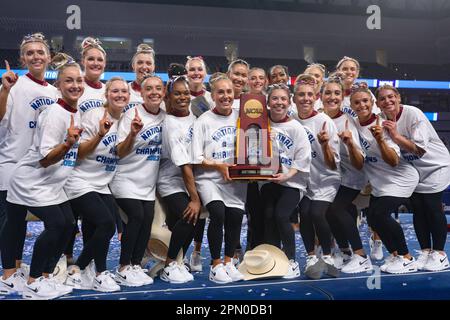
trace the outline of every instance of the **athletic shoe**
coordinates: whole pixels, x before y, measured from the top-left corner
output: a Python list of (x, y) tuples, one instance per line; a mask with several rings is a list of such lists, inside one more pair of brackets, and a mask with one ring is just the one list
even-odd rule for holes
[(202, 258), (200, 254), (200, 252), (194, 251), (193, 251), (191, 255), (189, 260), (189, 264), (191, 272), (198, 271), (196, 272), (201, 272), (202, 270)]
[(315, 250), (314, 248), (315, 255), (317, 258), (321, 258), (323, 253), (322, 247), (319, 245), (315, 245)]
[(244, 275), (238, 271), (236, 267), (233, 262), (229, 262), (225, 264), (225, 268), (226, 272), (228, 275), (232, 280), (234, 282), (240, 281), (244, 279)]
[(398, 255), (393, 262), (389, 264), (386, 270), (387, 273), (398, 274), (417, 272), (416, 260), (413, 256), (411, 260), (404, 258), (404, 256)]
[(296, 278), (300, 276), (300, 268), (298, 262), (295, 262), (297, 261), (291, 259), (290, 261), (289, 259), (289, 266), (287, 274), (282, 278), (286, 279), (292, 279)]
[(133, 268), (133, 270), (141, 281), (145, 284), (143, 285), (149, 285), (154, 283), (153, 279), (145, 272), (149, 272), (148, 271), (147, 269), (142, 269), (140, 265), (135, 265), (131, 267)]
[(169, 265), (165, 266), (161, 271), (160, 276), (161, 280), (172, 283), (173, 284), (179, 284), (187, 282), (187, 280), (180, 269), (176, 261), (172, 261)]
[(341, 270), (344, 265), (349, 262), (352, 257), (352, 255), (350, 255), (341, 251), (340, 249), (337, 249), (332, 256), (334, 263), (335, 267), (339, 270)]
[(107, 270), (102, 272), (99, 275), (94, 278), (93, 287), (94, 291), (107, 292), (111, 292), (120, 291), (120, 287), (116, 282), (111, 273)]
[(86, 275), (93, 280), (96, 276), (96, 268), (94, 260), (91, 260), (89, 264), (84, 270), (86, 271)]
[(115, 274), (115, 281), (120, 285), (131, 287), (137, 287), (142, 286), (145, 284), (144, 283), (133, 269), (131, 265), (127, 265), (122, 271), (117, 270)]
[(371, 235), (369, 242), (371, 254), (370, 252), (370, 258), (374, 259), (375, 260), (382, 260), (383, 258), (382, 241), (380, 240), (373, 240)]
[(74, 289), (87, 290), (91, 290), (93, 287), (93, 278), (90, 278), (90, 275), (88, 275), (85, 270), (80, 271), (82, 270), (76, 265), (71, 265), (67, 270), (67, 276), (64, 285), (73, 287)]
[(21, 267), (17, 269), (21, 275), (24, 279), (28, 279), (29, 277), (30, 270), (30, 266), (25, 263), (21, 263), (20, 266)]
[(397, 257), (392, 254), (391, 254), (386, 258), (384, 260), (384, 264), (380, 266), (380, 270), (383, 272), (386, 272), (388, 266), (395, 261), (396, 258)]
[(449, 263), (448, 258), (446, 254), (442, 255), (437, 251), (432, 251), (432, 252), (429, 256), (428, 260), (425, 266), (424, 265), (424, 270), (429, 271), (440, 271), (449, 268)]
[(338, 277), (339, 275), (339, 270), (334, 264), (334, 260), (331, 255), (324, 255), (323, 254), (322, 259), (325, 263), (325, 270), (324, 270), (326, 274), (332, 277)]
[(209, 276), (209, 280), (220, 284), (230, 283), (233, 281), (231, 277), (228, 274), (223, 264), (219, 264), (215, 266), (216, 267), (211, 266)]
[(313, 255), (309, 255), (311, 256), (307, 256), (306, 260), (305, 275), (310, 278), (316, 280), (321, 278), (322, 274), (325, 269), (325, 262), (321, 259), (317, 258), (317, 256)]
[(54, 269), (52, 275), (53, 281), (57, 281), (58, 283), (62, 284), (66, 278), (67, 264), (67, 259), (65, 255), (62, 255)]
[(3, 279), (3, 276), (0, 277), (0, 294), (3, 295), (7, 295), (15, 293), (21, 294), (23, 291), (26, 281), (24, 277), (23, 279), (21, 272), (17, 269), (16, 272), (6, 279)]
[(72, 286), (64, 285), (65, 284), (61, 283), (60, 278), (54, 277), (52, 273), (50, 276), (49, 274), (48, 280), (50, 283), (59, 294), (59, 296), (61, 296), (69, 294), (73, 291), (73, 287)]
[(343, 273), (347, 273), (351, 274), (364, 272), (373, 270), (373, 267), (370, 258), (368, 257), (365, 258), (357, 254), (353, 254), (352, 257), (349, 262), (344, 265), (341, 270)]
[(427, 250), (415, 250), (418, 255), (416, 261), (416, 265), (418, 270), (424, 270), (424, 266), (426, 265), (429, 258), (431, 252)]
[(189, 269), (187, 265), (183, 263), (179, 265), (178, 264), (179, 269), (186, 281), (185, 282), (193, 281), (194, 280), (194, 276), (189, 272)]
[(42, 276), (38, 278), (31, 284), (25, 284), (22, 295), (22, 299), (35, 300), (48, 300), (56, 298), (60, 296), (60, 292), (56, 290), (52, 281)]

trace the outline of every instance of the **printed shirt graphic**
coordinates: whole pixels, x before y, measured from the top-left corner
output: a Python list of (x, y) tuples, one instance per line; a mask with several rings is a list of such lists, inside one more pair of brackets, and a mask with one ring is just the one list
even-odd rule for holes
[(274, 157), (280, 156), (283, 173), (288, 173), (290, 168), (298, 169), (298, 173), (288, 180), (282, 183), (282, 185), (293, 188), (296, 188), (304, 192), (306, 191), (309, 176), (311, 161), (311, 147), (305, 130), (301, 124), (298, 121), (292, 120), (290, 121), (280, 123), (270, 122), (272, 133), (274, 139), (272, 140), (273, 152)]
[(192, 149), (191, 145), (193, 133), (193, 125), (196, 118), (191, 112), (187, 117), (178, 117), (171, 115), (166, 115), (163, 125), (162, 143), (162, 156), (159, 171), (157, 186), (157, 190), (162, 197), (165, 197), (175, 193), (182, 192), (188, 193), (183, 180), (182, 172), (180, 167), (185, 164), (190, 164), (192, 161)]
[(37, 121), (37, 129), (35, 132), (32, 145), (25, 156), (19, 161), (12, 174), (6, 200), (12, 203), (35, 207), (40, 207), (60, 204), (68, 200), (63, 188), (75, 165), (78, 151), (78, 143), (74, 144), (71, 149), (67, 152), (63, 159), (57, 163), (45, 168), (40, 165), (39, 161), (46, 157), (56, 146), (65, 142), (67, 135), (67, 129), (69, 128), (71, 115), (74, 115), (74, 125), (80, 127), (80, 116), (78, 112), (74, 114), (66, 110), (58, 104), (54, 103), (41, 113)]
[[(239, 112), (233, 109), (229, 116), (223, 116), (210, 111), (205, 112), (195, 121), (192, 145), (193, 163), (197, 164), (201, 164), (204, 159), (219, 161), (232, 164), (234, 162), (236, 131), (236, 125)], [(228, 207), (234, 207), (244, 210), (246, 196), (247, 184), (240, 181), (226, 182), (217, 170), (204, 170), (199, 166), (195, 168), (195, 176), (197, 188), (201, 198), (203, 206), (214, 200), (222, 201)]]
[(360, 138), (361, 146), (366, 155), (364, 166), (364, 170), (372, 187), (372, 195), (379, 197), (383, 196), (404, 197), (410, 197), (418, 183), (419, 177), (417, 170), (400, 156), (400, 149), (391, 139), (386, 130), (384, 130), (384, 139), (387, 145), (394, 150), (400, 158), (399, 164), (394, 167), (391, 166), (382, 159), (381, 151), (369, 128), (376, 124), (375, 120), (367, 125), (363, 126), (358, 122), (355, 123), (358, 130)]
[(102, 107), (105, 101), (105, 86), (102, 82), (102, 87), (99, 89), (94, 88), (86, 84), (85, 85), (85, 90), (83, 94), (80, 98), (78, 102), (78, 108), (82, 118), (83, 118), (86, 113), (91, 110)]
[(418, 170), (420, 179), (415, 191), (421, 193), (434, 193), (442, 191), (446, 189), (450, 182), (450, 155), (448, 150), (440, 139), (432, 125), (420, 109), (407, 105), (403, 105), (402, 112), (397, 122), (397, 131), (406, 138), (412, 141), (426, 152), (422, 157), (415, 155), (401, 149), (402, 158), (409, 162)]
[[(137, 106), (139, 115), (144, 125), (136, 137), (134, 145), (130, 154), (119, 160), (115, 175), (110, 185), (111, 191), (115, 198), (127, 198), (152, 201), (155, 200), (155, 190), (161, 155), (162, 133), (162, 124), (165, 117), (165, 112), (161, 109), (157, 115), (149, 114), (142, 104)], [(130, 131), (130, 125), (135, 115), (135, 111), (131, 109), (122, 116), (120, 121), (117, 136), (117, 144), (125, 140)]]
[[(299, 119), (300, 123), (304, 126), (311, 146), (311, 164), (309, 185), (306, 196), (312, 200), (316, 200), (332, 202), (333, 201), (341, 182), (340, 171), (340, 158), (339, 153), (340, 143), (337, 134), (337, 130), (332, 119), (325, 114), (319, 113), (305, 120)], [(326, 122), (326, 129), (330, 137), (329, 145), (334, 152), (335, 160), (337, 166), (337, 170), (331, 170), (325, 163), (322, 148), (318, 140), (317, 135), (322, 128), (324, 122)]]
[[(102, 138), (94, 151), (83, 159), (78, 160), (75, 167), (64, 188), (69, 199), (73, 199), (81, 196), (89, 192), (96, 192), (104, 194), (111, 194), (108, 185), (113, 179), (119, 159), (116, 153), (117, 132), (119, 120), (113, 119), (108, 113), (108, 120), (113, 123), (107, 134)], [(103, 108), (96, 108), (84, 114), (82, 118), (82, 126), (84, 130), (79, 142), (80, 144), (89, 140), (96, 136), (99, 130), (99, 121), (103, 118), (105, 109)]]
[(24, 75), (19, 77), (17, 83), (12, 87), (7, 100), (7, 113), (1, 123), (2, 130), (5, 135), (0, 141), (0, 190), (8, 190), (8, 182), (14, 167), (18, 161), (24, 157), (33, 141), (33, 137), (36, 127), (36, 121), (40, 113), (46, 108), (56, 102), (57, 98), (57, 89), (53, 86), (49, 84), (45, 86), (32, 80), (28, 76)]
[[(349, 152), (347, 146), (340, 140), (340, 156), (341, 160), (340, 164), (341, 174), (341, 185), (353, 189), (357, 190), (361, 190), (367, 183), (367, 178), (364, 172), (364, 169), (360, 170), (357, 169), (351, 164)], [(346, 113), (344, 113), (338, 117), (333, 120), (337, 128), (337, 132), (343, 132), (345, 129), (345, 124), (348, 120), (348, 127), (352, 134), (353, 143), (360, 152), (365, 156), (365, 154), (361, 148), (359, 135), (355, 124), (356, 120)]]

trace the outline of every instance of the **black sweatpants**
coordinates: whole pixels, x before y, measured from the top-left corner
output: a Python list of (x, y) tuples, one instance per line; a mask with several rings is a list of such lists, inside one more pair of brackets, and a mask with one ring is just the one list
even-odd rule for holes
[(210, 219), (207, 233), (210, 251), (212, 260), (221, 259), (221, 250), (224, 237), (225, 239), (225, 256), (229, 257), (233, 257), (236, 249), (239, 243), (240, 237), (241, 227), (244, 211), (238, 208), (228, 207), (221, 201), (213, 201), (205, 205), (209, 212), (209, 217)]

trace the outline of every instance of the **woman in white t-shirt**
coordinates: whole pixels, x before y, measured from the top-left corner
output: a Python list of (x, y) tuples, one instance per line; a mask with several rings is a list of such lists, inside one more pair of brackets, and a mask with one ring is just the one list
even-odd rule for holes
[(367, 179), (363, 170), (364, 158), (364, 154), (360, 145), (358, 132), (353, 118), (348, 114), (341, 111), (344, 90), (342, 80), (339, 76), (330, 75), (323, 88), (322, 95), (322, 99), (325, 113), (331, 118), (336, 125), (341, 142), (340, 147), (341, 183), (336, 196), (333, 202), (330, 206), (327, 212), (327, 218), (333, 234), (340, 249), (340, 252), (335, 252), (333, 257), (335, 266), (345, 273), (357, 273), (372, 270), (371, 260), (367, 256), (363, 248), (356, 222), (357, 216), (353, 214), (353, 200), (359, 195), (360, 191), (366, 184)]
[[(204, 84), (206, 75), (207, 75), (207, 70), (205, 62), (201, 56), (193, 56), (195, 57), (188, 56), (186, 62), (185, 67), (187, 71), (187, 77), (189, 84), (189, 88), (191, 96), (191, 100), (195, 98), (200, 96), (204, 96), (206, 100), (209, 104), (212, 109), (213, 106), (213, 102), (211, 97), (211, 93), (207, 91)], [(208, 110), (202, 110), (203, 112)]]
[(248, 76), (250, 65), (244, 60), (240, 59), (236, 59), (229, 64), (227, 74), (228, 78), (232, 81), (234, 93), (234, 98), (232, 108), (238, 112), (240, 108), (240, 97), (246, 88), (248, 83)]
[(123, 115), (119, 125), (117, 136), (117, 153), (120, 158), (115, 175), (110, 184), (111, 191), (117, 203), (127, 217), (127, 223), (124, 228), (121, 240), (121, 250), (119, 264), (119, 271), (126, 270), (131, 266), (134, 270), (139, 270), (150, 235), (154, 212), (156, 183), (160, 164), (162, 137), (162, 124), (165, 117), (165, 112), (159, 108), (165, 93), (164, 84), (158, 76), (150, 75), (142, 81), (142, 97), (145, 102), (129, 110)]
[[(203, 205), (207, 208), (209, 215), (208, 239), (212, 262), (209, 277), (211, 281), (218, 283), (227, 283), (242, 280), (243, 276), (235, 267), (232, 261), (236, 248), (239, 243), (241, 226), (244, 210), (247, 184), (238, 182), (234, 182), (230, 179), (228, 168), (233, 165), (235, 152), (236, 127), (238, 116), (238, 112), (232, 108), (234, 96), (233, 83), (227, 77), (219, 77), (212, 84), (212, 96), (215, 103), (215, 108), (203, 114), (195, 121), (192, 145), (193, 149), (193, 163), (196, 164), (195, 171), (195, 181)], [(224, 260), (221, 259), (221, 251), (225, 228), (225, 249)]]
[[(43, 34), (35, 33), (24, 37), (20, 46), (20, 60), (22, 64), (29, 71), (24, 75), (19, 77), (11, 71), (8, 63), (6, 61), (6, 68), (7, 72), (2, 75), (2, 85), (0, 91), (0, 119), (4, 134), (0, 139), (0, 235), (6, 220), (6, 202), (8, 186), (12, 171), (18, 161), (24, 157), (32, 143), (38, 116), (46, 107), (55, 103), (57, 99), (57, 89), (45, 81), (45, 75), (50, 59), (50, 51), (46, 40)], [(22, 255), (26, 232), (26, 222), (24, 219), (14, 232), (22, 236), (16, 245), (16, 258), (13, 264), (3, 261), (4, 276), (8, 277), (18, 270), (19, 274), (27, 277), (29, 266), (21, 265)], [(4, 292), (10, 292), (6, 288)], [(0, 293), (4, 291), (0, 289)]]
[(55, 103), (47, 107), (39, 116), (33, 142), (28, 151), (18, 163), (12, 173), (7, 195), (8, 217), (1, 243), (1, 253), (4, 266), (13, 265), (16, 252), (16, 246), (22, 235), (16, 231), (25, 218), (28, 209), (44, 223), (45, 229), (37, 239), (34, 246), (29, 278), (26, 284), (20, 283), (21, 277), (15, 274), (8, 278), (1, 280), (2, 286), (9, 284), (11, 288), (19, 291), (23, 290), (22, 297), (26, 299), (52, 299), (71, 292), (72, 288), (57, 283), (50, 275), (69, 240), (74, 224), (72, 211), (63, 187), (75, 165), (78, 149), (78, 140), (82, 131), (79, 127), (80, 123), (80, 117), (77, 111), (78, 100), (84, 90), (84, 85), (80, 67), (72, 58), (63, 54), (57, 54), (52, 61), (58, 71), (56, 85), (60, 91), (62, 97)]
[[(339, 140), (336, 127), (332, 119), (325, 114), (314, 111), (314, 103), (316, 98), (315, 89), (315, 78), (309, 75), (302, 75), (302, 80), (298, 81), (294, 88), (294, 99), (298, 112), (298, 119), (306, 130), (311, 147), (311, 169), (307, 193), (299, 205), (300, 221), (300, 230), (305, 246), (307, 257), (305, 272), (307, 276), (313, 279), (321, 278), (323, 271), (334, 277), (338, 276), (338, 271), (331, 256), (331, 232), (329, 224), (326, 218), (326, 212), (335, 197), (341, 181), (340, 172)], [(316, 233), (324, 254), (321, 260), (313, 252)]]
[(295, 233), (289, 219), (293, 211), (295, 211), (301, 199), (306, 192), (311, 162), (311, 147), (305, 130), (301, 124), (287, 115), (290, 104), (290, 91), (288, 86), (284, 84), (275, 84), (268, 87), (268, 105), (270, 109), (270, 125), (274, 155), (272, 159), (276, 161), (280, 160), (281, 172), (273, 175), (261, 188), (261, 198), (263, 207), (265, 228), (264, 233), (265, 242), (279, 247), (281, 238), (282, 248), (289, 260), (289, 269), (284, 278), (291, 279), (300, 276), (300, 269), (295, 256)]
[(356, 112), (358, 119), (356, 126), (358, 130), (362, 147), (366, 155), (364, 170), (370, 182), (372, 189), (368, 214), (368, 223), (379, 235), (391, 255), (385, 260), (385, 264), (381, 266), (381, 271), (391, 273), (408, 273), (417, 271), (415, 258), (410, 255), (401, 225), (391, 216), (392, 212), (397, 212), (400, 205), (406, 204), (417, 186), (419, 179), (419, 175), (416, 169), (400, 156), (400, 148), (392, 140), (386, 129), (382, 128), (381, 118), (372, 112), (374, 101), (366, 83), (359, 83), (354, 86), (350, 97), (352, 109)]
[(196, 118), (189, 110), (190, 95), (187, 77), (183, 76), (174, 76), (168, 81), (166, 90), (167, 94), (166, 104), (169, 111), (165, 118), (163, 126), (163, 151), (160, 165), (157, 188), (168, 208), (166, 222), (171, 233), (171, 237), (164, 269), (161, 271), (160, 278), (164, 281), (172, 283), (182, 283), (194, 280), (192, 275), (187, 269), (184, 264), (178, 265), (176, 259), (180, 250), (185, 255), (193, 238), (195, 225), (199, 214), (201, 205), (195, 184), (192, 163), (192, 150), (191, 145), (193, 133), (193, 125)]
[(377, 102), (387, 119), (382, 126), (387, 129), (394, 142), (399, 145), (403, 158), (407, 160), (418, 170), (420, 179), (411, 198), (411, 202), (414, 216), (414, 226), (421, 249), (420, 255), (417, 259), (417, 266), (419, 270), (438, 271), (443, 270), (449, 267), (448, 259), (444, 249), (447, 237), (447, 222), (442, 208), (443, 198), (443, 192), (448, 186), (450, 182), (450, 156), (448, 150), (442, 142), (430, 122), (420, 109), (415, 107), (401, 104), (401, 97), (397, 89), (389, 85), (385, 85), (378, 88), (376, 92)]
[[(116, 151), (117, 133), (119, 121), (129, 100), (129, 89), (126, 82), (122, 78), (116, 77), (109, 80), (106, 85), (105, 92), (106, 102), (102, 108), (95, 108), (84, 115), (82, 119), (84, 130), (80, 140), (79, 157), (77, 164), (64, 189), (71, 203), (74, 212), (82, 217), (82, 223), (89, 225), (88, 234), (83, 234), (84, 240), (83, 249), (74, 266), (69, 267), (69, 274), (66, 284), (72, 285), (78, 289), (93, 289), (97, 291), (109, 292), (121, 290), (115, 281), (124, 286), (137, 286), (145, 284), (131, 268), (118, 270), (115, 279), (107, 269), (106, 263), (109, 246), (118, 224), (118, 234), (122, 232), (122, 227), (116, 205), (108, 185), (112, 181), (119, 160)], [(93, 258), (95, 265), (95, 274), (90, 274), (91, 271), (87, 268)]]

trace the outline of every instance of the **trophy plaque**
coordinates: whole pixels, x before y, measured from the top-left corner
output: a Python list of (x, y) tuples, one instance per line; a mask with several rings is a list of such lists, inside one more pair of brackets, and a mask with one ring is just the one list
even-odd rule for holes
[(237, 131), (235, 149), (235, 166), (229, 168), (230, 177), (234, 180), (264, 180), (272, 177), (272, 175), (281, 172), (281, 168), (279, 156), (273, 156), (272, 149), (272, 144), (270, 136), (270, 125), (266, 103), (266, 97), (263, 95), (247, 94), (242, 94), (240, 100), (240, 108), (239, 117), (237, 123)]

